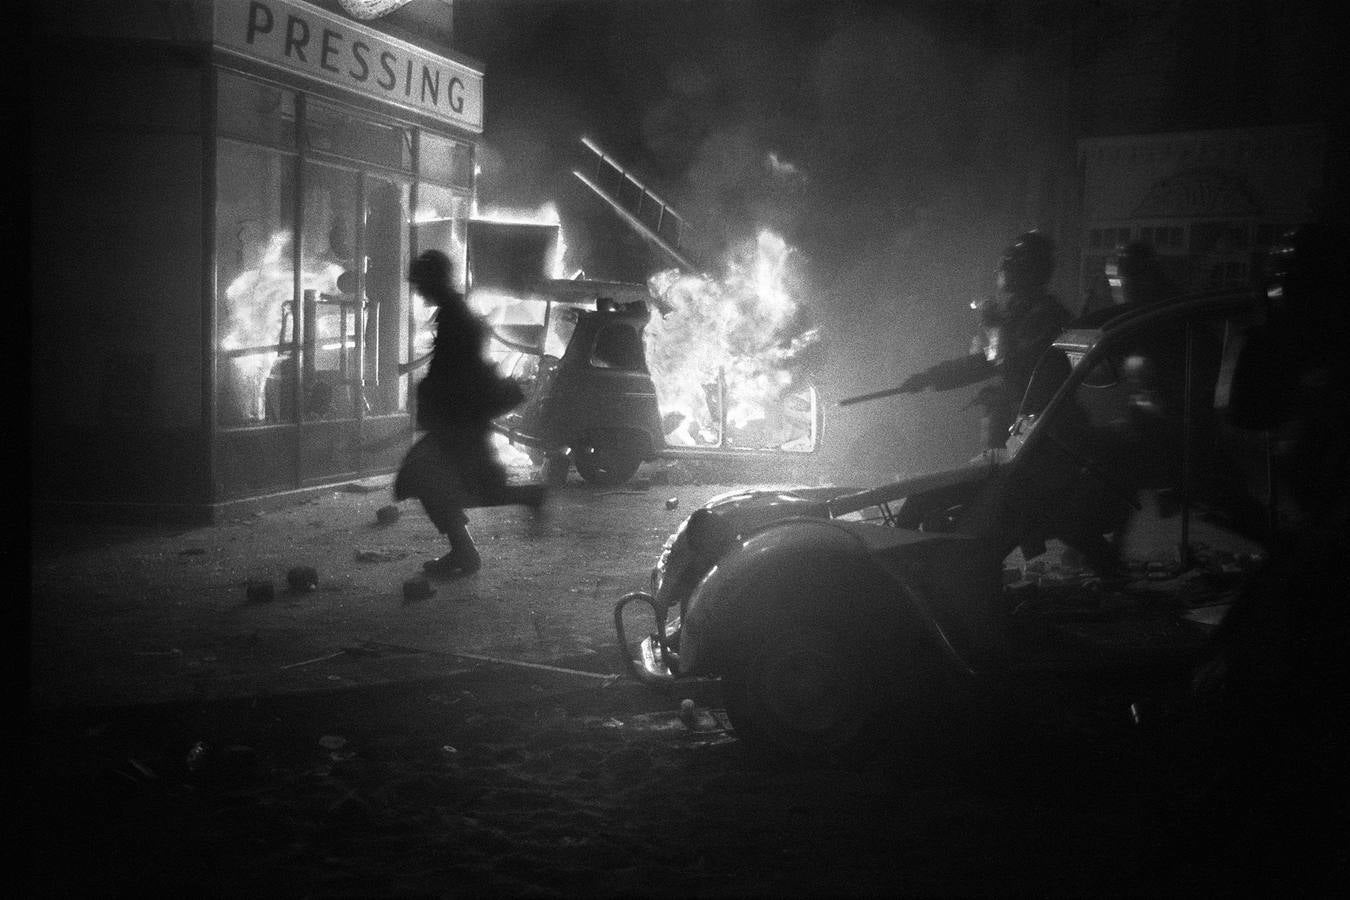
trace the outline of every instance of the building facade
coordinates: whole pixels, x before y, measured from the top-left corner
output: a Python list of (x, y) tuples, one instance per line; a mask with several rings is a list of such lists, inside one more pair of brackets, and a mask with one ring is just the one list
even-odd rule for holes
[(393, 469), (409, 429), (410, 376), (399, 369), (429, 346), (428, 314), (406, 284), (407, 261), (421, 249), (440, 248), (461, 262), (475, 187), (475, 152), (483, 127), (483, 67), (449, 50), (449, 5), (439, 0), (416, 0), (389, 16), (358, 22), (339, 5), (287, 0), (134, 0), (122, 3), (44, 3), (37, 6), (32, 160), (32, 274), (33, 496), (35, 501), (208, 519), (237, 506)]
[(1196, 291), (1248, 285), (1259, 272), (1260, 259), (1273, 240), (1289, 228), (1315, 218), (1319, 190), (1323, 186), (1327, 153), (1327, 131), (1320, 125), (1249, 128), (1091, 138), (1077, 143), (1082, 187), (1082, 230), (1079, 269), (1080, 289), (1092, 308), (1111, 303), (1104, 291), (1104, 266), (1114, 249), (1138, 240), (1153, 246), (1172, 286), (1179, 291)]

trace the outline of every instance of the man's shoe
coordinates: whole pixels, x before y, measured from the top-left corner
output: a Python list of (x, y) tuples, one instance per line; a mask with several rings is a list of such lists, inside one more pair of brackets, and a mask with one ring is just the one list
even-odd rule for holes
[(467, 552), (455, 550), (448, 553), (439, 558), (424, 563), (423, 568), (427, 575), (438, 578), (454, 578), (465, 577), (473, 574), (481, 568), (481, 559), (476, 550)]

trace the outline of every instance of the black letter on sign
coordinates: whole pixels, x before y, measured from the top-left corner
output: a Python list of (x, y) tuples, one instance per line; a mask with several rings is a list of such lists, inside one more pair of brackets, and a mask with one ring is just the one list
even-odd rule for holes
[(303, 20), (293, 15), (288, 17), (286, 38), (284, 51), (286, 56), (290, 56), (292, 48), (296, 50), (295, 54), (301, 62), (308, 62), (302, 50), (309, 40), (309, 25)]
[(435, 71), (435, 77), (434, 82), (431, 77), (431, 72), (428, 67), (424, 64), (422, 70), (421, 95), (421, 99), (424, 103), (427, 98), (427, 90), (430, 85), (431, 91), (431, 99), (433, 104), (438, 102), (441, 73), (439, 69)]
[(464, 84), (458, 77), (452, 78), (448, 85), (447, 95), (450, 101), (450, 106), (453, 111), (457, 113), (462, 113), (464, 104), (463, 90)]
[(321, 68), (336, 73), (340, 71), (337, 67), (329, 64), (330, 58), (339, 52), (339, 48), (335, 45), (334, 41), (340, 42), (344, 39), (342, 35), (329, 29), (324, 28), (321, 50)]
[(380, 60), (381, 66), (388, 77), (388, 83), (386, 84), (383, 78), (377, 79), (377, 84), (386, 90), (392, 90), (396, 83), (396, 77), (391, 65), (395, 58), (391, 52), (383, 51), (380, 55)]
[(368, 77), (369, 69), (367, 61), (364, 55), (370, 48), (364, 42), (355, 41), (352, 48), (353, 55), (356, 61), (361, 66), (360, 71), (350, 70), (348, 74), (358, 81), (364, 82)]
[[(270, 33), (274, 25), (273, 15), (270, 9), (262, 3), (254, 1), (250, 6), (249, 17), (246, 35), (246, 43), (253, 44), (255, 35)], [(260, 13), (266, 19), (260, 18)]]

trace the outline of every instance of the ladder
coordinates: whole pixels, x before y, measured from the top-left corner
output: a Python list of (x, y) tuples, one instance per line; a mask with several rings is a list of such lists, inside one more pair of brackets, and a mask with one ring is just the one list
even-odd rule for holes
[(594, 158), (594, 170), (591, 176), (579, 170), (573, 170), (573, 175), (610, 206), (624, 221), (670, 256), (682, 269), (695, 272), (699, 267), (693, 263), (687, 240), (693, 232), (687, 221), (668, 204), (645, 186), (589, 138), (581, 137), (581, 143)]

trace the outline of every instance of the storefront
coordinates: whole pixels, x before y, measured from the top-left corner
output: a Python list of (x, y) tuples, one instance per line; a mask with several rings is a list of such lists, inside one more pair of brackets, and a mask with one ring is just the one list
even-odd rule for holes
[(1084, 228), (1079, 274), (1083, 297), (1095, 298), (1093, 306), (1110, 302), (1103, 294), (1105, 259), (1118, 247), (1135, 240), (1152, 244), (1172, 284), (1181, 291), (1248, 285), (1263, 253), (1285, 229), (1313, 218), (1317, 190), (1323, 185), (1327, 135), (1321, 126), (1288, 126), (1083, 139), (1079, 144), (1079, 164), (1082, 172)]
[(392, 470), (408, 441), (410, 385), (398, 366), (425, 352), (429, 341), (427, 314), (403, 277), (410, 257), (432, 246), (446, 251), (463, 264), (465, 230), (474, 200), (475, 144), (483, 126), (481, 67), (383, 19), (362, 24), (332, 9), (293, 0), (185, 0), (176, 3), (56, 4), (43, 11), (38, 34), (45, 69), (35, 101), (32, 245), (34, 496), (39, 501), (178, 511), (191, 518), (218, 515), (235, 505)]

